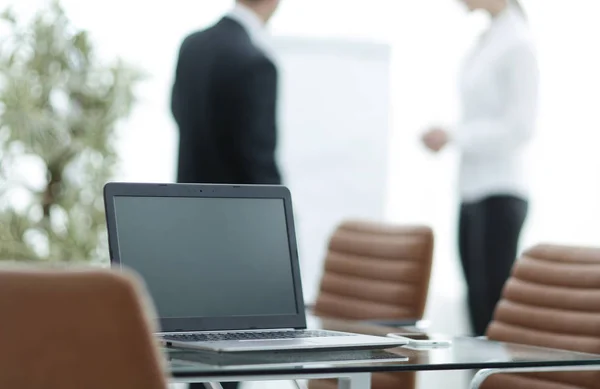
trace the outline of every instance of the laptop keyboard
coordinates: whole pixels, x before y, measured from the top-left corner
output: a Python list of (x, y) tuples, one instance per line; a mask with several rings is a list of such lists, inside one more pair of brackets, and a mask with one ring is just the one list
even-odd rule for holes
[(203, 333), (181, 334), (163, 335), (162, 339), (167, 340), (193, 342), (227, 341), (238, 340), (261, 340), (284, 339), (295, 339), (325, 337), (348, 336), (348, 334), (317, 330), (297, 330), (293, 331), (276, 331), (254, 332), (234, 332), (212, 333)]

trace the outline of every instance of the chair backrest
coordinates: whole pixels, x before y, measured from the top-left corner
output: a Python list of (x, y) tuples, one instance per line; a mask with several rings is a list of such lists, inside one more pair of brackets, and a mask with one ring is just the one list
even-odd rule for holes
[(348, 319), (421, 319), (424, 313), (431, 270), (433, 250), (433, 234), (430, 228), (422, 226), (400, 226), (362, 221), (345, 221), (337, 228), (330, 240), (319, 292), (314, 309), (318, 316)]
[[(494, 317), (487, 331), (488, 338), (494, 340), (583, 352), (600, 353), (600, 248), (588, 248), (552, 245), (539, 245), (525, 252), (515, 265), (512, 274), (503, 291), (503, 296), (496, 309)], [(572, 373), (552, 373), (521, 375), (500, 375), (489, 378), (484, 384), (486, 389), (511, 387), (515, 388), (528, 387), (560, 389), (587, 388), (600, 388), (600, 372), (576, 372)]]
[[(419, 226), (401, 226), (363, 221), (344, 221), (332, 234), (324, 266), (324, 272), (314, 310), (315, 314), (322, 317), (356, 320), (379, 319), (421, 319), (424, 313), (427, 296), (432, 263), (434, 240), (432, 231), (429, 227)], [(373, 375), (372, 389), (410, 389), (415, 387), (415, 373), (378, 373)], [(308, 389), (331, 389), (337, 387), (336, 380), (311, 380)]]
[(152, 307), (143, 292), (143, 288), (133, 275), (97, 269), (79, 269), (75, 270), (6, 268), (0, 270), (0, 387), (26, 389), (166, 389), (165, 361), (160, 354), (158, 344), (151, 334), (154, 329), (151, 321)]

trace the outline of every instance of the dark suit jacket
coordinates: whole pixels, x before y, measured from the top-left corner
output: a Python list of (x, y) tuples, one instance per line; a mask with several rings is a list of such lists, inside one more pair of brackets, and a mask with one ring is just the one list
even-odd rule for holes
[(171, 109), (180, 131), (177, 182), (193, 183), (264, 184), (280, 184), (281, 180), (275, 157), (277, 137), (276, 120), (277, 88), (277, 71), (275, 65), (261, 50), (254, 46), (246, 30), (237, 22), (227, 17), (207, 30), (194, 33), (186, 38), (181, 45), (172, 94)]

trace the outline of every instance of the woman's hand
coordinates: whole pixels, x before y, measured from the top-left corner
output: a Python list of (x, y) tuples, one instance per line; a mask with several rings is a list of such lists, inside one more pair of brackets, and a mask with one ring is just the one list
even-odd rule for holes
[(440, 152), (450, 141), (448, 132), (441, 128), (433, 128), (428, 131), (424, 133), (422, 137), (422, 141), (426, 148), (435, 153)]

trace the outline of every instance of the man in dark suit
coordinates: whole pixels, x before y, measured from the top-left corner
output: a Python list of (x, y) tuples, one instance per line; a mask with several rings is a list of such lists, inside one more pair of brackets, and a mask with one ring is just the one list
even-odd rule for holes
[(270, 57), (267, 32), (264, 27), (277, 8), (279, 0), (238, 0), (233, 10), (212, 27), (192, 34), (185, 38), (180, 49), (172, 95), (172, 112), (179, 128), (180, 136), (177, 181), (187, 183), (272, 184), (281, 184), (281, 179), (276, 160), (277, 129), (276, 118), (278, 76), (276, 66)]
[[(237, 0), (235, 8), (215, 25), (203, 31), (196, 32), (185, 38), (180, 49), (172, 95), (171, 108), (180, 133), (177, 182), (190, 183), (267, 184), (281, 184), (281, 179), (276, 160), (277, 127), (276, 123), (277, 89), (278, 78), (276, 66), (270, 57), (268, 41), (265, 25), (277, 9), (279, 0)], [(224, 389), (237, 389), (238, 383), (222, 383)], [(191, 384), (190, 388), (197, 389), (204, 388), (204, 384)]]

